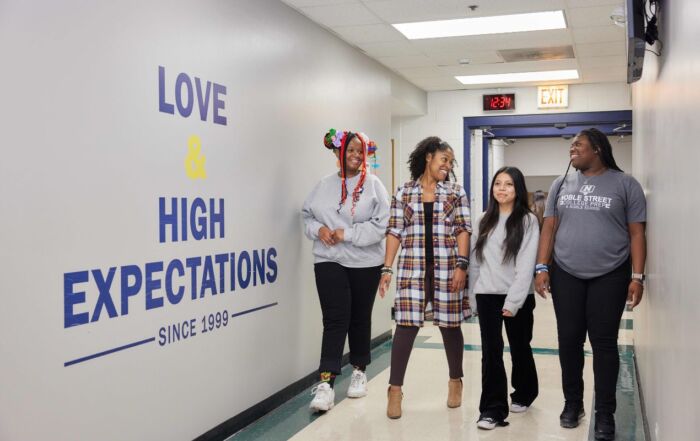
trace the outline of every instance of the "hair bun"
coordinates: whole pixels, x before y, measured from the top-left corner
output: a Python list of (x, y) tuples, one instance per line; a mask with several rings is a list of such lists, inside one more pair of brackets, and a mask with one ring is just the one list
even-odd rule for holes
[(324, 146), (329, 149), (333, 150), (340, 149), (345, 138), (348, 132), (342, 131), (338, 131), (335, 129), (331, 128), (324, 137)]

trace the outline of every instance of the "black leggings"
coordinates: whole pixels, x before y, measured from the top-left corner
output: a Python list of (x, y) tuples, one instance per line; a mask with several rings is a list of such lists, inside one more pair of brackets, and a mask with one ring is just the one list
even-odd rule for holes
[[(419, 329), (417, 326), (407, 326), (397, 325), (393, 339), (391, 358), (390, 377), (389, 384), (402, 387), (408, 362), (414, 341)], [(463, 377), (462, 365), (464, 350), (464, 340), (461, 327), (439, 327), (443, 340), (449, 368), (449, 378), (456, 379)]]
[(619, 367), (619, 355), (617, 343), (619, 326), (626, 301), (631, 272), (631, 265), (628, 261), (609, 273), (590, 279), (580, 279), (568, 273), (555, 264), (551, 269), (551, 290), (557, 322), (560, 361), (562, 372), (562, 383), (565, 400), (579, 402), (583, 400), (584, 385), (583, 380), (584, 354), (583, 347), (587, 332), (593, 351), (593, 361), (595, 397), (595, 411), (614, 413), (616, 408), (616, 389)]
[(370, 363), (371, 318), (374, 301), (379, 283), (381, 266), (362, 268), (348, 268), (332, 261), (314, 264), (316, 283), (323, 316), (323, 334), (319, 372), (330, 372), (337, 375), (341, 374), (341, 363), (346, 334), (348, 337), (351, 365), (364, 367)]

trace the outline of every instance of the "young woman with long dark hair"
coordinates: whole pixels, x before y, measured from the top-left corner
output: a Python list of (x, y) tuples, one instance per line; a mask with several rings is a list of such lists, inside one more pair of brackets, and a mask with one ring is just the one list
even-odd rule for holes
[(528, 208), (528, 195), (523, 174), (516, 167), (503, 167), (496, 172), (492, 181), (486, 212), (475, 224), (471, 249), (469, 277), (469, 296), (476, 302), (482, 343), (482, 390), (479, 407), (480, 415), (477, 425), (483, 429), (491, 429), (509, 424), (505, 421), (509, 412), (507, 393), (508, 387), (503, 358), (504, 345), (502, 331), (504, 323), (509, 343), (512, 362), (511, 380), (514, 391), (511, 395), (512, 404), (509, 409), (513, 412), (525, 412), (538, 395), (538, 378), (530, 343), (532, 338), (535, 301), (531, 287), (539, 237), (539, 226), (537, 218)]
[(391, 213), (387, 230), (386, 252), (380, 285), (380, 297), (384, 296), (391, 282), (393, 262), (400, 247), (395, 308), (396, 329), (393, 338), (388, 396), (387, 414), (389, 418), (401, 418), (402, 385), (413, 343), (420, 327), (429, 319), (425, 314), (427, 304), (432, 303), (433, 323), (438, 326), (442, 336), (448, 361), (449, 373), (447, 406), (451, 408), (460, 407), (462, 398), (462, 366), (464, 342), (461, 326), (463, 319), (471, 315), (467, 296), (464, 291), (468, 265), (468, 247), (471, 228), (468, 197), (461, 186), (449, 180), (452, 173), (454, 155), (451, 147), (437, 137), (429, 137), (419, 142), (410, 156), (409, 165), (412, 180), (400, 186), (392, 199)]
[(560, 426), (567, 428), (577, 427), (584, 415), (583, 392), (584, 344), (587, 333), (593, 350), (595, 401), (595, 439), (612, 441), (615, 437), (616, 384), (619, 370), (618, 329), (626, 301), (634, 307), (641, 301), (644, 285), (644, 271), (646, 255), (645, 225), (646, 221), (646, 200), (640, 184), (617, 166), (608, 137), (594, 127), (580, 132), (574, 139), (569, 150), (570, 164), (577, 172), (559, 177), (553, 184), (549, 193), (537, 259), (535, 289), (544, 297), (551, 290), (557, 322), (559, 350), (565, 406), (560, 416)]

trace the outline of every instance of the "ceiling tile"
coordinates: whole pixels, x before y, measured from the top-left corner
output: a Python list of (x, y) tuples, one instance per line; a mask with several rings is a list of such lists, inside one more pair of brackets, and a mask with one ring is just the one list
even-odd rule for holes
[(493, 50), (561, 46), (573, 44), (569, 29), (560, 30), (540, 31), (463, 37), (428, 39), (410, 41), (413, 45), (427, 55), (434, 53), (445, 52), (470, 51), (477, 49), (482, 51)]
[(458, 51), (441, 53), (428, 53), (427, 55), (439, 66), (458, 65), (460, 64), (460, 60), (465, 59), (469, 61), (468, 65), (481, 64), (490, 64), (503, 62), (503, 60), (496, 51), (481, 51), (466, 50), (462, 51)]
[(615, 25), (611, 24), (606, 26), (601, 26), (572, 29), (575, 44), (624, 41), (625, 37), (625, 30)]
[[(483, 2), (466, 2), (462, 0), (393, 0), (371, 1), (365, 0), (365, 5), (377, 15), (388, 23), (399, 23), (487, 16), (556, 10), (564, 9), (566, 3), (562, 0), (530, 0), (526, 2), (521, 0), (503, 0)], [(472, 12), (468, 6), (476, 3), (479, 7)]]
[(612, 67), (619, 66), (627, 66), (627, 60), (625, 56), (602, 56), (600, 57), (581, 57), (578, 59), (580, 65), (582, 69), (589, 68)]
[(443, 68), (444, 72), (450, 75), (472, 75), (493, 74), (557, 70), (561, 70), (578, 69), (578, 64), (576, 60), (572, 59), (563, 59), (565, 60), (532, 61), (508, 63), (473, 65), (448, 66)]
[(624, 40), (613, 42), (577, 44), (575, 50), (576, 56), (579, 57), (606, 56), (616, 55), (626, 57), (626, 46)]
[(330, 5), (338, 4), (357, 3), (361, 2), (358, 0), (282, 0), (282, 2), (287, 4), (293, 7), (298, 8), (313, 6)]
[(375, 57), (391, 57), (398, 56), (421, 55), (421, 52), (411, 45), (408, 41), (404, 40), (405, 41), (400, 41), (380, 43), (366, 43), (358, 44), (358, 47), (364, 51), (368, 55)]
[(569, 8), (586, 7), (592, 6), (607, 5), (623, 5), (625, 0), (565, 0)]
[(393, 27), (385, 24), (375, 24), (373, 25), (351, 26), (341, 26), (333, 27), (333, 31), (347, 41), (355, 44), (400, 41), (405, 41), (406, 39), (400, 32)]
[(568, 10), (567, 19), (567, 23), (571, 28), (575, 28), (595, 26), (601, 26), (610, 25), (612, 22), (610, 16), (617, 5), (602, 5), (604, 6), (599, 6), (580, 8), (572, 8)]
[(307, 16), (318, 23), (328, 27), (358, 25), (379, 24), (383, 22), (362, 4), (358, 3), (343, 4), (319, 6), (301, 8), (300, 11)]
[(376, 59), (383, 64), (391, 68), (399, 68), (422, 67), (434, 66), (434, 62), (429, 58), (423, 55), (415, 55), (413, 56), (404, 56), (382, 57), (377, 57)]
[(396, 69), (398, 73), (410, 80), (414, 79), (423, 78), (429, 78), (449, 76), (442, 68), (434, 66), (424, 67), (402, 68)]

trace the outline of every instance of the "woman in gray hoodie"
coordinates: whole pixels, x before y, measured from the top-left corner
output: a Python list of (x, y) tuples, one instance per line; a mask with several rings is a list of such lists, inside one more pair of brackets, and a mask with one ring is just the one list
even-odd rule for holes
[(334, 405), (334, 378), (341, 373), (341, 362), (346, 335), (349, 343), (350, 362), (354, 367), (347, 396), (355, 399), (367, 395), (367, 380), (365, 369), (370, 362), (371, 316), (380, 276), (380, 271), (384, 258), (383, 240), (389, 216), (388, 193), (378, 177), (368, 173), (368, 158), (377, 148), (362, 132), (338, 131), (331, 129), (324, 138), (324, 145), (335, 154), (339, 161), (340, 170), (325, 177), (315, 186), (304, 203), (302, 211), (306, 236), (313, 241), (314, 269), (317, 288), (323, 316), (323, 332), (319, 374), (320, 384), (313, 389), (314, 397), (310, 405), (312, 411), (329, 411)]
[(482, 344), (482, 391), (479, 408), (480, 416), (477, 424), (480, 429), (491, 429), (509, 424), (505, 421), (509, 412), (507, 393), (508, 387), (503, 358), (504, 343), (502, 336), (502, 328), (505, 323), (513, 366), (511, 380), (514, 389), (510, 411), (524, 413), (538, 395), (538, 379), (531, 347), (535, 301), (532, 286), (533, 274), (539, 237), (538, 220), (528, 207), (528, 196), (524, 178), (520, 170), (514, 167), (503, 167), (495, 173), (491, 186), (487, 211), (474, 223), (473, 238), (470, 254), (469, 281), (469, 294), (478, 312)]

